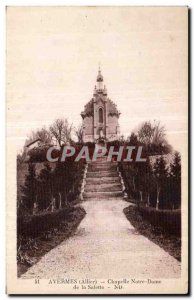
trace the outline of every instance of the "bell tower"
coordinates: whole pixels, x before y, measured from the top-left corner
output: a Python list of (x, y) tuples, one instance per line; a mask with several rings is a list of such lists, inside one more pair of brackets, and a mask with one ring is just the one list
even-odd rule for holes
[(116, 140), (118, 137), (120, 132), (119, 127), (118, 120), (120, 113), (117, 109), (116, 105), (108, 98), (106, 86), (104, 85), (104, 81), (102, 73), (100, 67), (97, 75), (96, 84), (94, 88), (93, 97), (85, 106), (85, 108), (81, 115), (83, 119), (83, 133), (84, 139), (83, 137), (84, 142), (104, 142), (112, 140)]
[(102, 77), (100, 66), (99, 68), (97, 78), (97, 90), (98, 92), (102, 92), (103, 90), (103, 75)]
[(93, 99), (94, 120), (94, 139), (98, 142), (107, 140), (107, 134), (108, 128), (107, 121), (108, 117), (107, 112), (107, 93), (105, 85), (104, 87), (104, 82), (100, 67), (99, 68), (98, 73), (96, 81), (96, 85), (94, 90)]

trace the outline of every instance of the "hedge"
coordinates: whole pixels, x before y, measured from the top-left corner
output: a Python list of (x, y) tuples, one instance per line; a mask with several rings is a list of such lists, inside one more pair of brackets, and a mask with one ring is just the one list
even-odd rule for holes
[(75, 208), (71, 207), (73, 208), (66, 208), (52, 212), (46, 212), (36, 215), (31, 215), (23, 217), (24, 216), (19, 216), (17, 219), (17, 234), (18, 236), (29, 237), (33, 237), (33, 238), (38, 236), (42, 233), (57, 227), (64, 221), (73, 221), (75, 217), (76, 219), (77, 217), (77, 210), (80, 210), (80, 213), (83, 213), (85, 211), (80, 207)]
[(177, 235), (177, 236), (181, 234), (181, 210), (156, 210), (155, 208), (139, 206), (139, 211), (141, 212), (142, 216), (146, 219), (153, 225), (157, 227), (161, 227), (165, 233), (168, 233)]

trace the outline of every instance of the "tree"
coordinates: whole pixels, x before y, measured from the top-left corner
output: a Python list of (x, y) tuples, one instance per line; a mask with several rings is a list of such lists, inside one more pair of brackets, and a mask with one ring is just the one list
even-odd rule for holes
[(160, 122), (153, 121), (155, 122), (151, 123), (151, 121), (145, 121), (140, 127), (138, 131), (138, 139), (140, 143), (144, 144), (147, 150), (148, 151), (152, 153), (154, 152), (160, 154), (168, 153), (172, 150), (166, 139), (165, 128), (165, 127), (160, 124)]
[(145, 163), (145, 167), (144, 186), (145, 184), (144, 188), (147, 195), (147, 202), (146, 204), (149, 208), (150, 204), (150, 196), (152, 192), (153, 188), (153, 171), (152, 166), (150, 162), (149, 158), (148, 158)]
[(68, 120), (66, 118), (65, 120), (61, 119), (56, 119), (53, 124), (53, 125), (50, 126), (50, 130), (51, 134), (60, 147), (64, 144), (68, 143), (66, 142), (71, 142), (71, 136), (73, 128), (72, 124), (69, 124)]
[(52, 142), (52, 137), (50, 132), (44, 127), (42, 129), (38, 130), (36, 136), (37, 134), (37, 139), (38, 137), (41, 141), (41, 143), (50, 145)]
[(140, 196), (140, 201), (142, 205), (143, 202), (143, 195), (145, 184), (144, 185), (145, 176), (144, 163), (136, 163), (135, 167), (136, 169), (136, 187), (138, 191)]
[(170, 166), (170, 174), (169, 178), (171, 182), (171, 196), (172, 208), (180, 208), (181, 204), (181, 158), (179, 153), (177, 151), (174, 156), (174, 159)]
[(38, 187), (37, 191), (38, 195), (37, 199), (38, 203), (40, 209), (44, 209), (48, 207), (50, 204), (52, 200), (53, 196), (53, 182), (52, 173), (52, 169), (48, 163), (44, 163), (44, 167), (43, 170), (42, 168), (38, 177)]
[(27, 145), (32, 142), (38, 139), (41, 141), (38, 142), (40, 146), (42, 144), (46, 144), (50, 145), (52, 142), (52, 138), (51, 133), (45, 128), (47, 127), (42, 127), (42, 128), (35, 131), (32, 131), (30, 135), (28, 137), (25, 143), (25, 145)]
[(53, 173), (54, 183), (53, 181), (54, 187), (54, 197), (58, 199), (63, 201), (63, 204), (67, 205), (68, 203), (68, 198), (69, 187), (72, 183), (71, 179), (72, 169), (73, 168), (68, 168), (69, 164), (69, 162), (57, 162), (56, 168), (55, 169)]
[(38, 146), (47, 146), (52, 144), (52, 138), (51, 133), (44, 127), (35, 131), (31, 131), (30, 135), (28, 135), (27, 140), (26, 138), (25, 144), (19, 155), (18, 153), (17, 160), (18, 165), (23, 163), (26, 159), (29, 154), (29, 150), (26, 146), (33, 142), (38, 140)]
[(148, 122), (144, 122), (141, 126), (138, 131), (138, 140), (142, 143), (146, 145), (148, 145), (152, 143), (153, 141), (154, 132), (154, 128), (149, 120)]
[(122, 145), (125, 143), (125, 139), (124, 135), (121, 135), (119, 139), (119, 144)]
[(137, 135), (133, 132), (131, 134), (127, 139), (128, 140), (130, 145), (133, 146), (137, 146), (139, 144)]
[(156, 161), (154, 165), (154, 175), (156, 183), (157, 196), (156, 203), (156, 209), (160, 208), (159, 207), (160, 201), (160, 197), (161, 189), (164, 188), (166, 179), (167, 177), (167, 171), (165, 162), (163, 156), (160, 156), (160, 157), (156, 159)]
[(177, 152), (175, 152), (174, 157), (173, 163), (170, 166), (170, 170), (171, 176), (177, 180), (180, 180), (181, 176), (181, 158), (179, 153)]
[(75, 131), (76, 137), (77, 135), (78, 143), (82, 144), (83, 142), (83, 134), (84, 136), (83, 126), (81, 125), (79, 125), (77, 129)]
[(27, 208), (28, 208), (30, 212), (32, 212), (34, 205), (37, 199), (37, 184), (38, 184), (36, 176), (35, 164), (31, 163), (29, 163), (28, 168), (28, 174), (26, 175), (24, 187), (23, 185), (22, 190), (23, 194), (22, 199), (22, 201)]
[(24, 152), (22, 152), (18, 154), (17, 157), (17, 168), (19, 168), (23, 163), (25, 159), (25, 157), (26, 157)]

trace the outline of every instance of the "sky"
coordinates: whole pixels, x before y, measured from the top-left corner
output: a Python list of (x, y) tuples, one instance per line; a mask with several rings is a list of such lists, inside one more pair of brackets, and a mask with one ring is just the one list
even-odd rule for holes
[(165, 126), (168, 140), (174, 148), (180, 151), (182, 146), (187, 140), (187, 98), (188, 88), (187, 65), (188, 61), (187, 34), (187, 9), (183, 7), (138, 7), (23, 7), (8, 7), (7, 13), (7, 135), (19, 152), (22, 148), (26, 138), (32, 130), (50, 125), (57, 118), (66, 118), (77, 127), (82, 121), (80, 114), (86, 104), (92, 97), (98, 69), (100, 63), (109, 98), (116, 103), (121, 113), (119, 121), (121, 133), (126, 137), (130, 135), (131, 131), (136, 130), (142, 122), (149, 120), (158, 120)]

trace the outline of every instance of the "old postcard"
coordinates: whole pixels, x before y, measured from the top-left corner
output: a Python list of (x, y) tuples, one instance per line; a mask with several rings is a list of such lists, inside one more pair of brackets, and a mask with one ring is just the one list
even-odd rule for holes
[(10, 7), (6, 11), (7, 32), (6, 61), (7, 143), (7, 294), (184, 294), (188, 294), (188, 7), (69, 7), (65, 6), (55, 7)]

